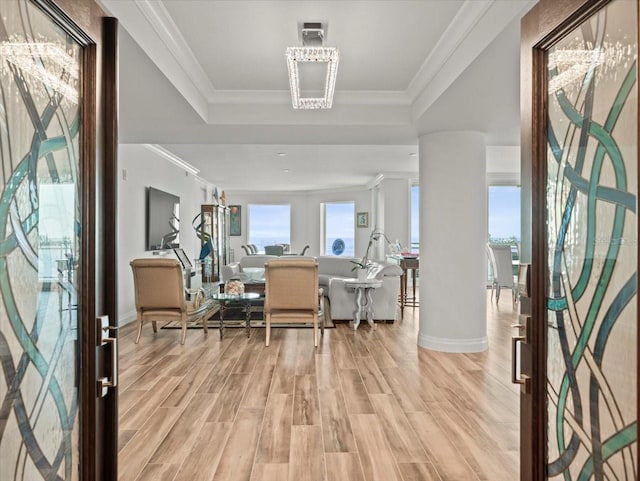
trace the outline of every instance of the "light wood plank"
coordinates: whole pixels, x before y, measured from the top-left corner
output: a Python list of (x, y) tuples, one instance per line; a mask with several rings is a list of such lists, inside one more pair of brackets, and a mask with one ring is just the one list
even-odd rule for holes
[(382, 393), (391, 393), (392, 391), (374, 360), (372, 356), (362, 357), (357, 366), (367, 391), (369, 394)]
[(218, 395), (216, 394), (197, 394), (187, 406), (151, 458), (149, 462), (153, 464), (176, 464), (179, 466), (184, 460), (193, 446), (208, 410)]
[(234, 420), (250, 378), (250, 374), (241, 373), (230, 375), (214, 404), (207, 418), (207, 422), (231, 422)]
[(374, 394), (370, 396), (385, 435), (396, 462), (401, 463), (424, 463), (430, 461), (410, 423), (402, 410), (393, 395), (381, 394)]
[(332, 389), (320, 389), (319, 394), (325, 452), (356, 452), (356, 447), (347, 411), (345, 405), (344, 398), (341, 391)]
[(318, 387), (323, 388), (340, 389), (340, 380), (335, 360), (331, 354), (326, 354), (316, 355), (316, 372)]
[(454, 445), (443, 429), (438, 424), (434, 416), (429, 413), (423, 412), (414, 412), (407, 415), (430, 458), (438, 472), (445, 481), (451, 479), (463, 479), (471, 481), (480, 479), (474, 473), (462, 455), (458, 446)]
[(266, 406), (269, 393), (275, 368), (275, 365), (271, 364), (265, 364), (257, 366), (250, 379), (248, 387), (242, 400), (241, 407), (247, 407), (263, 408)]
[(356, 365), (352, 354), (350, 349), (345, 341), (335, 341), (332, 346), (332, 352), (336, 362), (337, 367), (340, 369), (356, 369)]
[(289, 463), (289, 457), (292, 419), (293, 395), (289, 394), (271, 394), (265, 410), (264, 420), (256, 457), (256, 462), (263, 463)]
[(176, 474), (179, 468), (179, 465), (171, 464), (147, 464), (143, 471), (136, 481), (173, 481)]
[(251, 473), (253, 466), (255, 453), (264, 411), (262, 410), (250, 408), (242, 408), (239, 413), (226, 444), (214, 476), (212, 481), (245, 481), (250, 480)]
[(403, 479), (403, 481), (442, 481), (435, 468), (431, 463), (402, 463), (398, 465)]
[(374, 414), (355, 414), (350, 416), (354, 434), (361, 459), (366, 481), (402, 481), (401, 476), (391, 452), (386, 442), (384, 433), (377, 416)]
[(320, 425), (320, 415), (319, 408), (318, 389), (315, 375), (296, 375), (295, 380), (293, 410), (293, 425)]
[(375, 412), (370, 400), (368, 394), (358, 370), (356, 369), (339, 369), (340, 378), (345, 400), (345, 404), (349, 413), (361, 413), (363, 414)]
[(327, 481), (364, 481), (364, 476), (359, 458), (356, 453), (326, 453), (325, 455), (327, 472)]
[(286, 481), (288, 477), (289, 463), (255, 463), (251, 476), (251, 481)]
[(123, 414), (120, 419), (120, 428), (126, 430), (138, 430), (146, 422), (149, 417), (149, 413), (155, 411), (170, 394), (179, 383), (182, 378), (174, 377), (160, 377), (155, 385), (148, 391), (138, 391), (139, 397), (136, 401), (135, 405)]
[(149, 419), (120, 452), (118, 458), (119, 466), (118, 479), (122, 481), (134, 480), (142, 471), (153, 453), (157, 447), (162, 441), (180, 414), (180, 410), (176, 408), (158, 408)]
[(323, 481), (326, 479), (322, 436), (322, 432), (320, 426), (293, 426), (291, 429), (291, 445), (288, 479), (298, 481)]
[(210, 481), (216, 470), (223, 452), (223, 446), (225, 446), (227, 439), (232, 427), (232, 423), (204, 423), (196, 440), (190, 452), (183, 463), (174, 481)]

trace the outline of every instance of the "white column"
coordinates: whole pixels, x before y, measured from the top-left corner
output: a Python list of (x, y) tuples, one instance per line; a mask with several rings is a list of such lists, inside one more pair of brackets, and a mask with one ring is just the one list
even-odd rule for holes
[(477, 352), (487, 349), (486, 324), (486, 257), (485, 248), (487, 233), (486, 156), (485, 138), (482, 133), (466, 131), (428, 134), (421, 137), (419, 146), (420, 196), (420, 318), (418, 345), (429, 349), (451, 352)]

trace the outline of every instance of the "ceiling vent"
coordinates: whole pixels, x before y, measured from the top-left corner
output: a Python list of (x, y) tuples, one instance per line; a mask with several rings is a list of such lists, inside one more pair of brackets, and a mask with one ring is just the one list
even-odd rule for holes
[(302, 43), (303, 46), (318, 47), (322, 47), (325, 37), (325, 25), (320, 22), (303, 22), (300, 31)]

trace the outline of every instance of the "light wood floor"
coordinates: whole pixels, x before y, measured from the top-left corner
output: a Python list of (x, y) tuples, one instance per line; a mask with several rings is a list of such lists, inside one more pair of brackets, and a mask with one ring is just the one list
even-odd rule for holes
[(248, 340), (243, 329), (226, 329), (222, 343), (216, 329), (205, 338), (200, 330), (189, 330), (185, 346), (179, 344), (180, 330), (160, 330), (156, 336), (147, 325), (139, 345), (134, 345), (134, 326), (126, 326), (121, 333), (120, 366), (120, 428), (119, 479), (123, 481), (450, 481), (516, 481), (519, 477), (518, 389), (510, 384), (510, 324), (517, 319), (508, 296), (503, 296), (499, 307), (487, 301), (490, 350), (480, 354), (450, 354), (427, 351), (417, 347), (418, 311), (406, 310), (404, 320), (391, 324), (378, 324), (374, 332), (364, 323), (356, 333), (343, 324), (326, 331), (319, 348), (314, 351), (311, 329), (273, 329), (271, 347), (264, 348), (264, 329), (254, 329)]

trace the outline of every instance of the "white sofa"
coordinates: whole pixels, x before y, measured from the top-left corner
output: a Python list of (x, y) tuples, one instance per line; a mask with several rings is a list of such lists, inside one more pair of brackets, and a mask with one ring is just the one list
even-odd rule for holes
[[(352, 319), (355, 308), (354, 290), (345, 288), (345, 279), (350, 279), (356, 277), (358, 273), (353, 270), (354, 264), (350, 261), (359, 260), (354, 258), (327, 256), (321, 256), (317, 258), (319, 266), (319, 286), (323, 288), (325, 293), (329, 300), (332, 319), (341, 320)], [(375, 320), (395, 320), (396, 317), (402, 270), (398, 265), (379, 261), (372, 261), (372, 265), (368, 269), (367, 278), (382, 280), (382, 286), (376, 289), (372, 295), (373, 303), (373, 316)]]
[[(353, 270), (354, 264), (350, 261), (359, 259), (347, 257), (322, 256), (315, 258), (318, 262), (319, 282), (319, 287), (323, 288), (325, 296), (329, 299), (331, 318), (337, 320), (348, 320), (352, 319), (355, 308), (354, 290), (345, 288), (345, 279), (354, 279), (358, 274)], [(372, 295), (374, 320), (395, 320), (396, 317), (402, 270), (397, 264), (388, 263), (380, 261), (373, 261), (367, 272), (368, 279), (378, 279), (382, 281), (382, 286), (376, 289)], [(244, 268), (264, 267), (265, 263), (272, 259), (282, 259), (287, 257), (282, 257), (267, 255), (253, 255), (241, 258), (239, 262), (231, 263), (223, 267), (222, 274), (223, 282), (240, 274)], [(300, 259), (300, 256), (292, 256), (291, 259)]]

